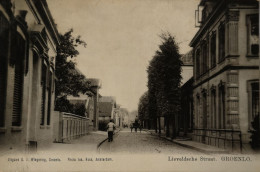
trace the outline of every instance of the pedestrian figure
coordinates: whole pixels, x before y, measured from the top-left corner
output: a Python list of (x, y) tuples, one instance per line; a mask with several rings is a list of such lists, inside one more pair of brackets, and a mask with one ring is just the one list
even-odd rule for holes
[(133, 123), (130, 124), (131, 132), (132, 134), (133, 124)]
[(112, 118), (108, 124), (107, 124), (108, 138), (108, 142), (112, 142), (113, 141), (113, 137), (114, 131), (116, 127), (114, 123), (112, 122)]
[(137, 128), (139, 128), (138, 119), (138, 117), (136, 116), (134, 124), (135, 132), (137, 132)]
[(141, 122), (140, 119), (138, 123), (140, 132), (141, 134), (142, 124), (141, 126)]
[(138, 124), (136, 121), (134, 124), (135, 132), (137, 132)]

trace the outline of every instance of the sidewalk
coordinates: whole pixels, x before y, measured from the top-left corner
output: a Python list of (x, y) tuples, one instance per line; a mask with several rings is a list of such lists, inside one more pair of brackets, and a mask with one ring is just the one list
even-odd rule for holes
[(213, 146), (212, 146), (205, 144), (193, 141), (189, 139), (172, 139), (168, 137), (166, 137), (165, 133), (160, 133), (162, 134), (155, 133), (155, 130), (143, 130), (150, 133), (153, 135), (156, 135), (167, 140), (184, 147), (191, 148), (191, 149), (199, 151), (203, 153), (210, 154), (224, 154), (229, 153), (229, 151), (224, 149)]
[(62, 143), (52, 143), (50, 147), (48, 147), (38, 148), (37, 153), (42, 154), (40, 153), (47, 152), (68, 153), (71, 152), (76, 153), (74, 152), (83, 153), (93, 153), (93, 154), (97, 153), (97, 146), (102, 142), (107, 139), (107, 132), (101, 131), (93, 131), (88, 134), (79, 138), (71, 140), (70, 142)]

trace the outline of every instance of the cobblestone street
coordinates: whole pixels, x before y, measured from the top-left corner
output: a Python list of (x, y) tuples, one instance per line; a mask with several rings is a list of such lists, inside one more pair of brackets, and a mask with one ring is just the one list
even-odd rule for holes
[(157, 136), (154, 136), (149, 133), (145, 131), (140, 132), (140, 131), (131, 133), (130, 129), (124, 129), (114, 135), (114, 140), (115, 141), (111, 142), (106, 141), (100, 146), (99, 151), (102, 155), (102, 153), (123, 154), (129, 154), (127, 153), (134, 154), (136, 153), (141, 154), (149, 154), (154, 153), (154, 154), (158, 153), (165, 154), (197, 154), (195, 155), (202, 154), (200, 152), (187, 148), (177, 145)]

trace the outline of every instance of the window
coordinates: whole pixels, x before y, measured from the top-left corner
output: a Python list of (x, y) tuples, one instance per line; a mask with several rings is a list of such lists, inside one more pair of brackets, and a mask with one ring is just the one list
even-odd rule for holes
[(215, 129), (216, 127), (216, 91), (214, 87), (211, 91), (211, 128)]
[(207, 47), (207, 42), (205, 41), (203, 41), (202, 46), (202, 74), (206, 73), (208, 68), (208, 53), (207, 49), (208, 45)]
[(213, 32), (211, 37), (210, 48), (211, 67), (215, 67), (216, 65), (216, 32)]
[(9, 28), (8, 26), (9, 24), (7, 20), (3, 15), (0, 11), (0, 14), (0, 55), (0, 127), (3, 127), (4, 125), (5, 115), (4, 117), (5, 111), (6, 93), (6, 89), (7, 71), (7, 67), (8, 61), (7, 63), (8, 55), (8, 46), (9, 42), (8, 38), (9, 32)]
[(196, 77), (198, 78), (200, 75), (200, 52), (199, 48), (196, 52)]
[(259, 81), (257, 80), (253, 80), (255, 81), (250, 81), (248, 82), (249, 98), (249, 129), (252, 128), (251, 124), (259, 114)]
[(247, 20), (248, 34), (248, 55), (258, 56), (259, 52), (259, 19), (258, 14), (254, 14), (256, 15), (251, 15), (247, 16)]
[(17, 33), (16, 42), (16, 52), (15, 56), (16, 56), (15, 66), (14, 85), (13, 104), (12, 122), (12, 126), (19, 126), (21, 125), (22, 107), (23, 94), (24, 70), (25, 49), (25, 41), (21, 35)]
[(222, 22), (219, 27), (219, 34), (218, 39), (219, 37), (219, 62), (223, 61), (225, 57), (225, 24)]
[(46, 76), (47, 68), (44, 62), (44, 60), (42, 60), (42, 72), (41, 77), (42, 93), (41, 108), (41, 116), (40, 125), (44, 125), (45, 117), (45, 110), (46, 94)]
[(223, 84), (222, 86), (222, 82), (219, 87), (219, 97), (218, 95), (219, 102), (218, 117), (218, 128), (221, 129), (225, 129), (225, 88)]
[(200, 123), (199, 125), (200, 121), (199, 118), (200, 120), (200, 97), (201, 96), (197, 95), (196, 110), (197, 108), (196, 119), (196, 125), (195, 123), (196, 128), (200, 128)]
[(203, 90), (203, 94), (202, 92), (203, 96), (203, 109), (202, 107), (203, 113), (203, 127), (205, 130), (208, 126), (207, 125), (207, 94), (206, 90)]

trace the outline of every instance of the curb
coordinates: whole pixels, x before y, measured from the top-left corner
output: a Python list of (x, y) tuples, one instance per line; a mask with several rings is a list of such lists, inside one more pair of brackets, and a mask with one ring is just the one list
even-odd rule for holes
[(109, 139), (107, 138), (102, 141), (97, 145), (97, 149), (99, 149), (102, 144)]
[[(100, 147), (106, 140), (107, 142), (108, 138), (107, 138), (103, 140), (99, 143), (98, 142), (97, 149), (98, 151)], [(120, 130), (120, 128), (117, 132), (116, 131), (114, 135), (118, 133)]]
[[(186, 144), (180, 143), (169, 138), (163, 136), (157, 135), (157, 136), (171, 142), (181, 146), (184, 147), (198, 151), (202, 153), (209, 154), (215, 154), (213, 153), (218, 154), (225, 153), (229, 153), (229, 151), (209, 151), (202, 149), (192, 146)], [(153, 133), (148, 130), (145, 132), (148, 132), (152, 135), (156, 136), (156, 134)]]

